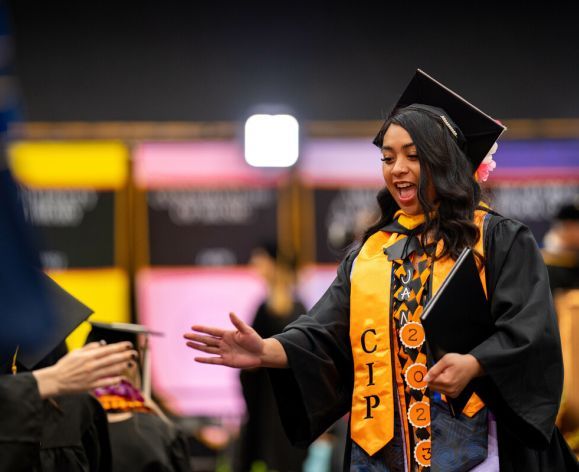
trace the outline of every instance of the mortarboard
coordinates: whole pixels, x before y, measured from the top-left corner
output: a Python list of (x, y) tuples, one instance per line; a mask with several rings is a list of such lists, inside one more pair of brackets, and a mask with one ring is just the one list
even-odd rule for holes
[[(440, 109), (444, 114), (441, 120), (448, 126), (456, 125), (464, 137), (465, 143), (463, 150), (473, 166), (473, 170), (477, 169), (484, 158), (506, 128), (501, 124), (457, 94), (419, 69), (418, 69), (398, 101), (392, 110), (391, 114), (400, 109), (412, 105), (426, 105), (428, 110), (435, 113)], [(382, 147), (381, 137), (383, 133), (379, 133), (373, 142), (377, 147)]]
[(47, 275), (39, 271), (49, 305), (54, 316), (54, 322), (51, 330), (47, 331), (45, 335), (34, 347), (20, 348), (18, 352), (17, 359), (26, 369), (31, 370), (59, 346), (74, 329), (75, 329), (93, 313), (93, 310), (85, 305), (65, 290)]
[(554, 218), (555, 220), (560, 221), (579, 221), (579, 198), (576, 198), (575, 201), (562, 205), (559, 209)]
[[(150, 398), (151, 389), (150, 385), (150, 358), (148, 348), (148, 336), (163, 336), (162, 332), (153, 331), (142, 325), (136, 324), (115, 322), (117, 323), (108, 323), (96, 322), (90, 321), (92, 328), (86, 339), (86, 343), (93, 342), (105, 341), (109, 344), (126, 341), (131, 342), (135, 348), (142, 352), (142, 367), (142, 393), (145, 398)], [(140, 335), (144, 337), (144, 341), (142, 344), (138, 342)]]
[(54, 315), (48, 306), (45, 291), (42, 286), (39, 267), (41, 267), (40, 259), (34, 245), (32, 230), (26, 222), (18, 187), (9, 170), (3, 168), (5, 146), (0, 138), (0, 262), (0, 306), (2, 307), (0, 337), (0, 354), (2, 358), (11, 356), (17, 344), (24, 350), (34, 346), (44, 338), (45, 334), (53, 328)]

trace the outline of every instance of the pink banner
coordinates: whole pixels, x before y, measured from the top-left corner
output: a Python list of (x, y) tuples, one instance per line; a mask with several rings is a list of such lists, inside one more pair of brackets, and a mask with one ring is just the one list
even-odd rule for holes
[(144, 143), (137, 146), (134, 153), (134, 178), (138, 187), (143, 188), (200, 187), (217, 187), (241, 185), (273, 185), (286, 175), (287, 169), (275, 169), (255, 168), (246, 163), (244, 159), (242, 144), (235, 141), (200, 141), (198, 142), (166, 143)]
[(259, 304), (265, 296), (265, 287), (259, 278), (249, 269), (208, 269), (146, 269), (139, 272), (137, 285), (140, 322), (153, 330), (163, 332), (164, 337), (151, 337), (152, 375), (153, 389), (175, 413), (182, 415), (227, 417), (242, 415), (245, 408), (239, 385), (239, 370), (196, 363), (193, 358), (204, 354), (187, 347), (182, 336), (195, 324), (211, 325), (231, 329), (228, 313), (232, 311), (245, 321), (250, 323)]

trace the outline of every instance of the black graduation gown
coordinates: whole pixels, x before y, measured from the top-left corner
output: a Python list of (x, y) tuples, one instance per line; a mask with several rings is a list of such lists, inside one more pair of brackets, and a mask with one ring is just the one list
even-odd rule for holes
[(16, 375), (0, 375), (0, 471), (7, 471), (14, 472), (35, 470), (39, 465), (42, 428), (43, 408), (43, 402), (39, 394), (36, 380), (30, 372)]
[(14, 376), (6, 375), (0, 377), (0, 472), (15, 472), (21, 471), (64, 472), (110, 472), (111, 460), (106, 416), (97, 400), (87, 394), (83, 394), (58, 397), (52, 400), (42, 400), (39, 395), (37, 383), (32, 373), (22, 373)]
[[(266, 369), (253, 369), (251, 370), (242, 370), (240, 374), (243, 395), (247, 406), (247, 420), (241, 431), (235, 471), (246, 472), (251, 470), (251, 464), (255, 461), (263, 461), (267, 466), (268, 470), (275, 470), (279, 472), (301, 472), (303, 463), (307, 455), (306, 451), (292, 446), (285, 433), (280, 419), (272, 389)], [(291, 322), (296, 320), (298, 316), (306, 312), (305, 307), (299, 302), (295, 302), (290, 316), (282, 317), (272, 314), (264, 301), (258, 308), (252, 326), (262, 337), (267, 338), (279, 333)]]
[(97, 400), (88, 393), (57, 397), (44, 401), (44, 416), (41, 443), (39, 472), (111, 472), (111, 453), (106, 414)]
[[(486, 373), (481, 383), (485, 389), (479, 393), (497, 418), (500, 472), (521, 471), (555, 471), (578, 470), (577, 462), (554, 425), (562, 390), (563, 368), (559, 335), (551, 298), (547, 272), (536, 243), (528, 228), (515, 220), (492, 216), (486, 232), (485, 245), (487, 285), (491, 299), (491, 312), (497, 332), (471, 352), (481, 363)], [(285, 431), (295, 445), (306, 446), (350, 409), (353, 384), (353, 366), (349, 333), (349, 302), (351, 266), (357, 254), (353, 251), (340, 265), (336, 279), (308, 315), (301, 317), (276, 337), (282, 344), (288, 357), (289, 369), (269, 369)], [(344, 465), (346, 471), (349, 467), (350, 451), (347, 447)]]
[(191, 468), (187, 443), (185, 438), (176, 427), (168, 424), (155, 414), (135, 412), (131, 418), (123, 421), (109, 423), (109, 429), (113, 461), (112, 472), (119, 472), (131, 471), (138, 472), (152, 471), (159, 472), (178, 472), (191, 471)]

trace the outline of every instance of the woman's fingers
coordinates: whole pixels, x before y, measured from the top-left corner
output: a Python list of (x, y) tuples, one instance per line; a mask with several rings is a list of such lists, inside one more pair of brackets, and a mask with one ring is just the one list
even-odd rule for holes
[(217, 347), (221, 338), (217, 338), (212, 336), (206, 336), (193, 333), (186, 333), (184, 336), (185, 339), (210, 346)]
[(108, 345), (101, 345), (96, 349), (83, 350), (87, 355), (94, 356), (95, 359), (99, 359), (105, 357), (118, 353), (123, 353), (130, 352), (133, 346), (130, 342), (121, 342)]
[(200, 325), (195, 325), (190, 328), (194, 331), (195, 331), (206, 334), (216, 337), (221, 337), (225, 334), (226, 330), (220, 328), (204, 326)]
[(232, 323), (237, 329), (237, 330), (243, 334), (247, 334), (251, 333), (251, 328), (239, 318), (232, 312), (229, 315)]
[(115, 377), (120, 376), (124, 373), (128, 366), (128, 363), (118, 363), (103, 367), (93, 370), (91, 375), (93, 379), (98, 380), (105, 378)]
[(118, 384), (119, 383), (126, 378), (122, 376), (115, 376), (113, 377), (106, 377), (100, 378), (92, 383), (90, 389), (93, 389), (105, 387), (112, 385)]
[(433, 381), (441, 374), (443, 373), (445, 369), (449, 366), (448, 359), (445, 354), (434, 366), (430, 368), (424, 378), (424, 381), (431, 383)]
[(195, 357), (194, 359), (196, 362), (208, 364), (219, 365), (225, 365), (224, 361), (222, 357)]
[(203, 344), (199, 344), (191, 342), (187, 342), (186, 345), (193, 349), (207, 353), (212, 354), (219, 354), (220, 352), (219, 348), (211, 347), (207, 346)]
[(138, 355), (136, 351), (124, 351), (126, 352), (114, 353), (94, 359), (91, 364), (91, 368), (95, 370), (103, 369), (112, 366), (126, 368), (128, 363), (133, 359), (137, 359)]
[(98, 348), (103, 345), (102, 344), (98, 342), (92, 342), (85, 345), (81, 348), (84, 351), (90, 351)]

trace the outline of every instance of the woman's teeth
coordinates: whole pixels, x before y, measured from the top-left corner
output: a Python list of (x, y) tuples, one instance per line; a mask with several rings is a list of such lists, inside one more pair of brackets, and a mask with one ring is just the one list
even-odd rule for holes
[(401, 198), (408, 198), (413, 196), (415, 191), (415, 185), (413, 184), (401, 184), (396, 186), (399, 192)]

